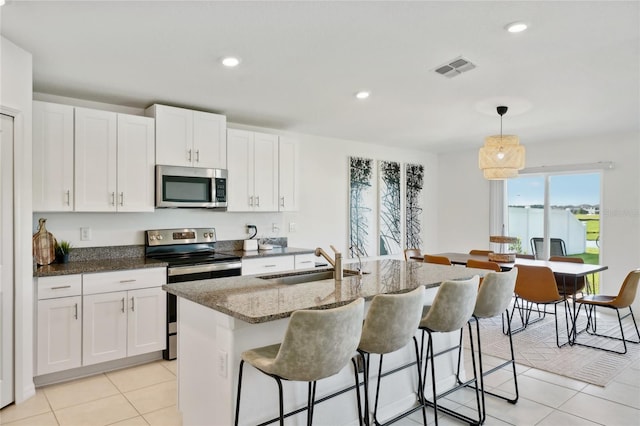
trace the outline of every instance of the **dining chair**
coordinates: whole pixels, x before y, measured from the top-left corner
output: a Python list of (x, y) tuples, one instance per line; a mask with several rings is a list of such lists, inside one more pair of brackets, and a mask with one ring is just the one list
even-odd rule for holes
[(235, 426), (239, 423), (240, 403), (243, 366), (245, 361), (261, 372), (271, 377), (277, 382), (279, 399), (279, 417), (280, 425), (284, 425), (284, 418), (282, 380), (308, 382), (307, 407), (307, 425), (312, 424), (315, 401), (316, 384), (318, 380), (332, 376), (341, 371), (351, 359), (354, 367), (355, 385), (360, 425), (362, 425), (358, 372), (355, 354), (361, 337), (364, 314), (364, 298), (359, 298), (347, 305), (325, 310), (299, 310), (292, 313), (282, 343), (248, 350), (242, 353), (239, 369), (235, 419)]
[[(567, 276), (566, 274), (554, 273), (558, 287), (558, 290), (561, 295), (574, 297), (578, 293), (582, 293), (586, 286), (587, 289), (587, 293), (594, 293), (589, 289), (587, 277), (583, 276), (579, 277)], [(564, 262), (584, 264), (584, 260), (578, 257), (560, 256), (551, 256), (548, 261), (559, 262)]]
[(425, 263), (439, 264), (444, 265), (452, 265), (451, 261), (447, 257), (434, 255), (425, 254), (423, 258)]
[[(511, 329), (511, 333), (517, 333), (524, 330), (528, 326), (545, 318), (547, 313), (546, 305), (554, 305), (554, 311), (553, 313), (555, 322), (556, 343), (559, 348), (565, 345), (569, 342), (570, 331), (568, 312), (569, 308), (566, 297), (559, 294), (556, 281), (553, 272), (550, 268), (543, 266), (516, 265), (518, 272), (515, 287), (515, 299), (511, 313), (508, 319), (510, 327), (515, 312), (518, 310), (522, 326), (515, 330)], [(566, 326), (567, 330), (567, 341), (561, 345), (559, 338), (557, 306), (560, 302), (564, 304)], [(533, 310), (533, 304), (537, 305), (536, 311), (539, 315), (537, 319), (531, 321), (531, 314)], [(540, 305), (544, 305), (544, 310), (540, 312)]]
[(398, 294), (381, 294), (374, 296), (369, 307), (364, 323), (360, 342), (357, 349), (363, 360), (364, 371), (365, 407), (364, 414), (365, 424), (369, 425), (369, 375), (370, 353), (379, 355), (378, 375), (373, 413), (374, 424), (379, 425), (390, 424), (417, 410), (411, 409), (398, 415), (383, 424), (378, 419), (378, 406), (381, 384), (383, 375), (382, 368), (384, 355), (395, 352), (405, 347), (413, 338), (416, 360), (416, 365), (419, 382), (418, 383), (419, 407), (422, 411), (423, 425), (427, 426), (426, 409), (420, 398), (422, 388), (420, 358), (418, 344), (415, 334), (422, 317), (424, 302), (425, 286), (421, 286), (409, 292)]
[(470, 256), (471, 255), (488, 255), (494, 252), (491, 250), (485, 250), (473, 249), (469, 251)]
[[(567, 256), (565, 241), (559, 238), (549, 238), (550, 250), (550, 256)], [(541, 259), (543, 246), (543, 237), (534, 237), (530, 240), (532, 251), (536, 259)]]
[[(475, 307), (478, 291), (479, 276), (477, 275), (468, 280), (452, 281), (445, 281), (441, 283), (431, 305), (424, 307), (423, 314), (419, 327), (422, 332), (421, 350), (420, 354), (425, 363), (422, 382), (422, 396), (424, 403), (434, 409), (435, 424), (438, 425), (438, 410), (471, 424), (480, 424), (481, 414), (480, 398), (473, 340), (470, 334), (470, 347), (472, 359), (473, 378), (450, 389), (439, 395), (437, 392), (434, 360), (436, 356), (460, 349), (459, 346), (454, 346), (434, 354), (433, 334), (440, 333), (461, 332), (466, 323), (471, 332), (469, 320), (472, 316)], [(474, 419), (448, 408), (438, 406), (437, 400), (446, 396), (457, 390), (473, 384), (475, 389), (478, 419)], [(431, 369), (432, 401), (427, 400), (424, 390), (426, 386), (427, 367), (430, 363)], [(428, 336), (426, 354), (423, 359), (425, 334)]]
[(531, 254), (532, 255), (528, 254), (516, 253), (516, 258), (526, 259), (535, 260), (535, 256)]
[(501, 272), (502, 269), (498, 263), (489, 261), (482, 261), (473, 259), (469, 259), (466, 264), (467, 267), (471, 268), (484, 269), (493, 271), (497, 272)]
[[(492, 368), (485, 372), (482, 359), (482, 352), (480, 319), (486, 319), (501, 315), (509, 315), (508, 309), (514, 292), (518, 269), (513, 267), (510, 271), (502, 272), (490, 272), (486, 274), (480, 287), (478, 293), (472, 317), (469, 322), (476, 321), (476, 337), (477, 341), (479, 374), (481, 394), (482, 417), (480, 423), (484, 422), (486, 418), (486, 411), (485, 394), (500, 398), (513, 404), (517, 403), (519, 396), (515, 359), (515, 355), (513, 347), (512, 335), (508, 321), (506, 334), (509, 339), (510, 359)], [(485, 389), (484, 382), (484, 377), (497, 371), (508, 365), (512, 367), (514, 383), (514, 397), (508, 397)], [(459, 384), (463, 383), (460, 377), (462, 342), (461, 334), (456, 377)]]
[(422, 254), (420, 249), (416, 248), (409, 248), (404, 250), (404, 255), (405, 261), (420, 261), (416, 259), (411, 258), (414, 257), (422, 257)]
[[(636, 344), (640, 343), (640, 335), (631, 306), (635, 299), (640, 278), (640, 268), (630, 272), (626, 277), (621, 287), (617, 296), (610, 296), (598, 294), (586, 295), (575, 300), (579, 305), (578, 311), (584, 306), (587, 313), (587, 324), (585, 330), (587, 333), (592, 335), (622, 341), (624, 349), (623, 351), (618, 351), (599, 346), (590, 345), (585, 343), (581, 343), (577, 341), (577, 335), (575, 344), (603, 350), (605, 351), (623, 354), (627, 352), (627, 342)], [(618, 318), (620, 333), (621, 337), (601, 334), (597, 334), (597, 321), (596, 308), (601, 307), (615, 310)], [(622, 320), (628, 316), (631, 317), (638, 340), (630, 340), (625, 338)], [(620, 309), (628, 308), (630, 313), (622, 317), (620, 315)]]

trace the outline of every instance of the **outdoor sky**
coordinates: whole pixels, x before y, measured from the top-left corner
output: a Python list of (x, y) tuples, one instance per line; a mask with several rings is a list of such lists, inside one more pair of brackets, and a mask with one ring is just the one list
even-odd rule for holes
[[(600, 204), (600, 173), (588, 173), (583, 174), (575, 174), (557, 175), (551, 176), (550, 185), (550, 205), (574, 205), (589, 204), (593, 205)], [(529, 205), (536, 204), (540, 205), (544, 203), (544, 177), (537, 175), (510, 179), (507, 182), (507, 193), (509, 205)]]

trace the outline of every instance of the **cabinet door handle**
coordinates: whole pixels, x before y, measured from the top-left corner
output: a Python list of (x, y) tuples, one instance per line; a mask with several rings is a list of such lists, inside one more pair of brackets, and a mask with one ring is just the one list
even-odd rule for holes
[(59, 286), (51, 287), (51, 290), (55, 290), (69, 288), (72, 286), (70, 285), (66, 285), (62, 286)]
[(253, 204), (253, 196), (250, 196), (249, 199), (249, 206), (251, 206), (252, 208)]
[(67, 190), (66, 193), (66, 205), (69, 206), (70, 204), (70, 190)]
[(194, 161), (199, 162), (199, 150), (200, 149), (196, 150), (196, 160)]
[(131, 311), (134, 312), (135, 310), (135, 298), (133, 297), (131, 297)]
[(122, 191), (120, 194), (120, 205), (123, 206), (124, 204), (124, 194)]
[(256, 196), (256, 206), (259, 207), (260, 205), (260, 197), (258, 196)]
[(134, 282), (137, 280), (135, 279), (128, 279), (126, 280), (120, 280), (120, 283), (129, 283)]
[(284, 196), (282, 197), (281, 198), (281, 207), (285, 207), (285, 200)]
[(74, 307), (75, 310), (74, 315), (74, 319), (78, 320), (78, 304), (76, 303)]
[(192, 150), (190, 149), (187, 150), (188, 156), (188, 161), (191, 162), (192, 160)]
[(308, 261), (304, 261), (298, 262), (301, 264), (306, 264), (314, 262), (309, 260)]
[(125, 313), (125, 298), (123, 297), (121, 301), (122, 305), (121, 310), (122, 313)]
[(111, 205), (114, 206), (115, 206), (115, 192), (112, 192), (111, 195)]
[(264, 266), (266, 267), (264, 268), (270, 268), (278, 266), (274, 264), (269, 264)]

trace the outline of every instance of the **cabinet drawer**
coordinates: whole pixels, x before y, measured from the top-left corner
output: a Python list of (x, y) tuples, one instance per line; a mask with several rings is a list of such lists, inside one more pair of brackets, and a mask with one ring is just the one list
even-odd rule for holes
[(37, 278), (37, 290), (38, 300), (50, 299), (55, 298), (81, 295), (82, 291), (82, 275), (65, 275), (63, 276), (43, 277)]
[(315, 264), (318, 259), (313, 252), (308, 254), (295, 255), (295, 269), (297, 270), (302, 269), (306, 269), (315, 268)]
[(292, 270), (294, 269), (294, 255), (289, 256), (276, 256), (264, 258), (242, 260), (242, 275), (249, 275), (265, 273), (271, 273)]
[(83, 274), (83, 295), (111, 292), (143, 288), (158, 287), (166, 283), (166, 268), (150, 268), (148, 269), (139, 269), (87, 274)]

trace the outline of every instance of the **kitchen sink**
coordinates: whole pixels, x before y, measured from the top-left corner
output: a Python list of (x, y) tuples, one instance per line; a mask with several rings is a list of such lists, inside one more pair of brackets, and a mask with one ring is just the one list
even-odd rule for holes
[[(263, 276), (259, 276), (258, 278), (270, 280), (278, 284), (297, 284), (330, 279), (334, 279), (334, 270), (324, 270), (322, 271), (305, 271), (282, 274), (276, 274)], [(344, 277), (358, 275), (358, 271), (344, 270), (343, 273)], [(363, 272), (363, 274), (368, 274), (368, 272)]]

